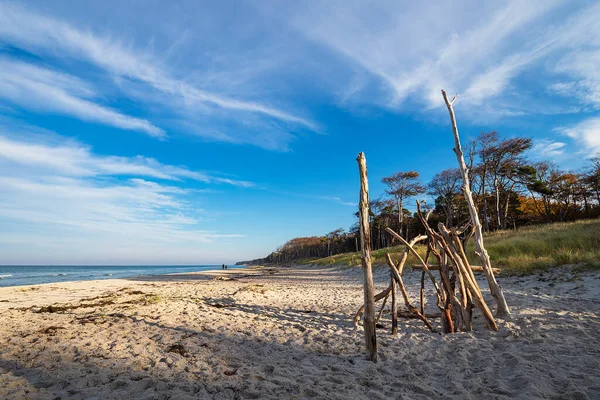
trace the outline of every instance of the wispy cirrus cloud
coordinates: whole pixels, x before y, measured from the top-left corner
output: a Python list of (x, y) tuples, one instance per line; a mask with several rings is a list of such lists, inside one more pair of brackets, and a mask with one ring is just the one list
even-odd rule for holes
[(566, 74), (571, 80), (566, 82), (562, 82), (552, 85), (552, 89), (563, 96), (578, 100), (581, 104), (594, 110), (600, 109), (600, 72), (598, 66), (600, 63), (600, 43), (597, 43), (598, 48), (591, 50), (576, 50), (562, 57), (556, 66), (555, 70), (559, 73)]
[(548, 139), (539, 139), (535, 141), (535, 142), (533, 147), (531, 151), (534, 157), (534, 158), (544, 160), (549, 159), (555, 159), (563, 156), (565, 153), (567, 145), (563, 142), (555, 141)]
[[(60, 53), (61, 57), (88, 63), (108, 74), (128, 96), (133, 96), (137, 100), (157, 105), (175, 115), (177, 122), (174, 126), (198, 125), (203, 126), (189, 132), (212, 140), (236, 143), (249, 143), (268, 148), (285, 149), (288, 143), (296, 137), (290, 133), (301, 129), (318, 130), (317, 124), (307, 118), (257, 100), (247, 100), (230, 93), (220, 93), (218, 87), (207, 89), (180, 77), (159, 57), (153, 56), (150, 52), (125, 46), (108, 36), (103, 36), (84, 30), (54, 17), (43, 15), (14, 3), (0, 3), (0, 41), (43, 57), (53, 57)], [(246, 129), (238, 129), (241, 120)], [(250, 134), (243, 135), (245, 130), (250, 130)]]
[[(463, 98), (482, 96), (486, 93), (497, 92), (505, 85), (504, 81), (514, 75), (527, 61), (523, 57), (508, 59), (502, 69), (491, 69), (515, 50), (515, 45), (520, 36), (531, 32), (531, 24), (560, 5), (561, 1), (537, 1), (531, 2), (513, 1), (486, 6), (480, 4), (471, 12), (462, 12), (470, 6), (468, 0), (460, 5), (441, 2), (425, 6), (385, 2), (374, 5), (357, 2), (329, 2), (325, 5), (312, 3), (308, 6), (289, 7), (293, 10), (292, 24), (308, 38), (327, 47), (360, 65), (382, 80), (390, 91), (386, 100), (388, 106), (396, 107), (410, 97), (422, 100), (427, 107), (441, 106), (440, 88), (445, 87), (454, 91), (469, 92)], [(329, 18), (318, 18), (327, 14)]]
[(91, 99), (97, 95), (85, 82), (73, 76), (33, 65), (4, 58), (0, 58), (0, 97), (10, 102), (31, 110), (37, 110), (48, 113), (56, 113), (74, 117), (87, 121), (100, 123), (128, 130), (133, 130), (145, 132), (151, 136), (161, 138), (165, 137), (164, 131), (146, 120), (125, 115), (108, 107), (97, 104)]
[[(488, 121), (506, 117), (518, 117), (525, 114), (571, 114), (583, 111), (598, 100), (598, 83), (596, 62), (600, 33), (600, 5), (596, 3), (574, 3), (561, 0), (524, 2), (519, 0), (497, 3), (485, 3), (464, 0), (457, 3), (435, 2), (424, 5), (416, 3), (380, 2), (375, 4), (362, 2), (314, 2), (279, 4), (267, 3), (263, 13), (288, 22), (307, 39), (338, 56), (338, 62), (353, 70), (359, 67), (371, 75), (371, 80), (358, 79), (362, 85), (356, 86), (357, 79), (338, 81), (344, 101), (352, 99), (358, 104), (371, 103), (401, 112), (429, 112), (433, 109), (442, 109), (441, 88), (460, 94), (460, 103), (465, 105), (463, 113), (472, 121)], [(551, 97), (544, 88), (562, 88)], [(578, 102), (568, 101), (556, 94), (577, 98)], [(529, 74), (535, 74), (535, 79), (530, 79)]]
[(79, 177), (118, 176), (130, 176), (179, 181), (183, 179), (189, 179), (205, 183), (221, 183), (241, 187), (251, 187), (255, 185), (251, 182), (210, 175), (203, 172), (193, 171), (185, 167), (161, 164), (156, 159), (139, 155), (135, 157), (107, 156), (94, 155), (89, 147), (69, 140), (59, 145), (41, 142), (13, 139), (6, 136), (0, 136), (0, 162), (8, 162), (12, 165), (18, 165), (24, 168), (39, 169), (46, 171), (54, 171), (62, 176)]
[(333, 202), (341, 205), (353, 207), (357, 207), (358, 205), (357, 203), (353, 202), (346, 201), (336, 196), (315, 196), (314, 198), (321, 200), (323, 200)]

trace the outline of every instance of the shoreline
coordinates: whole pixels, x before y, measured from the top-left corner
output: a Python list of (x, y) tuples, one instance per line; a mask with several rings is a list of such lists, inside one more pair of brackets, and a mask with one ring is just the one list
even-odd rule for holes
[[(109, 280), (117, 280), (121, 279), (126, 280), (134, 280), (135, 278), (144, 279), (148, 279), (152, 277), (167, 275), (192, 275), (204, 273), (215, 273), (221, 271), (237, 270), (249, 268), (248, 266), (229, 266), (228, 270), (223, 270), (216, 268), (219, 267), (214, 265), (215, 269), (199, 270), (194, 271), (152, 274), (135, 275), (120, 277), (113, 277), (113, 273), (99, 277), (93, 277), (90, 279), (85, 279), (63, 280), (51, 282), (0, 286), (0, 290), (4, 288), (37, 286), (46, 285), (52, 285), (75, 282), (91, 282)], [(114, 267), (131, 267), (135, 268), (152, 267), (163, 267), (161, 266), (129, 266), (124, 265), (120, 266), (107, 266), (107, 268)], [(74, 267), (72, 266), (64, 266), (60, 265), (56, 266), (47, 265), (49, 266), (32, 266), (34, 267), (50, 267), (54, 268), (59, 267)], [(13, 277), (12, 273), (0, 276), (2, 280)], [(69, 274), (58, 273), (51, 276), (65, 276)], [(187, 266), (167, 266), (178, 268)], [(19, 266), (0, 266), (1, 267), (21, 267)], [(83, 267), (98, 267), (96, 266), (80, 266)], [(194, 268), (193, 266), (189, 266), (189, 268)], [(24, 266), (27, 267), (33, 267), (31, 266)]]
[[(76, 301), (91, 297), (102, 295), (107, 292), (118, 290), (131, 286), (154, 286), (158, 283), (204, 281), (220, 277), (224, 278), (242, 274), (242, 275), (254, 273), (249, 266), (223, 270), (218, 269), (181, 273), (133, 276), (126, 278), (111, 278), (90, 280), (66, 281), (27, 285), (9, 286), (0, 287), (0, 311), (17, 307), (46, 306), (56, 303)], [(23, 298), (23, 294), (35, 294), (35, 298)]]

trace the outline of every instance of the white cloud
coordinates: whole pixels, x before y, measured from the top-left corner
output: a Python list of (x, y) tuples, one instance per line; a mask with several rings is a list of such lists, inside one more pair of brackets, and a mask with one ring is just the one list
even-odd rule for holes
[[(195, 209), (185, 199), (189, 193), (183, 189), (140, 180), (131, 180), (123, 182), (105, 182), (79, 178), (65, 178), (47, 175), (41, 176), (0, 177), (0, 185), (3, 195), (0, 201), (0, 220), (5, 228), (0, 236), (10, 233), (14, 246), (27, 248), (24, 252), (15, 255), (15, 260), (9, 259), (12, 248), (2, 249), (0, 263), (15, 261), (21, 263), (34, 262), (51, 263), (71, 261), (81, 255), (86, 263), (107, 260), (114, 262), (114, 251), (122, 251), (120, 262), (131, 258), (137, 262), (154, 262), (162, 257), (161, 250), (171, 246), (180, 251), (180, 257), (189, 257), (190, 251), (197, 252), (221, 238), (235, 238), (238, 234), (226, 234), (201, 229), (203, 210)], [(36, 260), (36, 252), (46, 247), (45, 260)], [(57, 260), (55, 252), (63, 253)], [(187, 258), (187, 262), (194, 260)]]
[(33, 170), (53, 171), (63, 176), (76, 177), (115, 176), (132, 176), (172, 180), (190, 179), (206, 183), (222, 183), (242, 187), (250, 187), (255, 185), (251, 182), (210, 175), (179, 166), (165, 165), (152, 158), (141, 156), (137, 156), (132, 158), (116, 156), (100, 156), (92, 154), (90, 148), (71, 141), (59, 145), (44, 143), (29, 142), (0, 136), (0, 166), (3, 162)]
[(562, 95), (577, 99), (583, 104), (590, 106), (595, 109), (600, 109), (600, 71), (598, 67), (600, 64), (600, 48), (592, 50), (576, 51), (563, 56), (556, 66), (556, 72), (566, 74), (575, 81), (554, 84), (551, 88)]
[(535, 158), (542, 159), (555, 158), (560, 157), (564, 155), (566, 150), (566, 143), (562, 142), (555, 141), (547, 139), (540, 139), (536, 140), (532, 150), (531, 150)]
[(571, 127), (567, 127), (559, 128), (558, 131), (568, 136), (575, 141), (585, 154), (591, 156), (600, 153), (600, 117), (591, 117)]
[(38, 110), (43, 112), (56, 113), (75, 117), (83, 120), (102, 123), (124, 129), (142, 131), (154, 137), (165, 137), (164, 131), (145, 120), (128, 116), (90, 101), (89, 98), (94, 97), (95, 93), (81, 80), (72, 76), (32, 65), (0, 58), (0, 97), (28, 109)]
[(503, 93), (512, 78), (519, 73), (521, 68), (534, 59), (534, 55), (527, 55), (517, 54), (506, 59), (499, 65), (493, 67), (481, 74), (474, 77), (465, 91), (464, 96), (468, 103), (480, 105), (486, 100)]
[[(461, 98), (467, 102), (472, 95), (475, 101), (486, 95), (496, 95), (527, 61), (525, 57), (512, 58), (508, 56), (523, 45), (518, 37), (530, 31), (531, 24), (550, 11), (560, 5), (560, 1), (540, 1), (531, 2), (515, 1), (488, 6), (465, 1), (460, 4), (441, 2), (425, 5), (385, 2), (374, 4), (340, 2), (310, 3), (282, 13), (281, 19), (291, 15), (292, 22), (306, 37), (331, 49), (358, 64), (383, 80), (392, 90), (392, 96), (385, 99), (387, 105), (396, 106), (410, 95), (414, 99), (422, 99), (427, 107), (435, 107), (443, 104), (439, 91), (443, 87), (452, 91), (466, 92)], [(477, 75), (487, 70), (483, 75)]]
[[(202, 255), (200, 249), (204, 249), (206, 261), (206, 246), (214, 246), (217, 241), (241, 236), (236, 234), (218, 232), (202, 228), (204, 218), (209, 212), (198, 207), (198, 191), (182, 181), (189, 179), (209, 183), (221, 183), (248, 187), (252, 183), (213, 176), (183, 167), (166, 165), (146, 157), (95, 156), (88, 147), (72, 142), (57, 145), (43, 142), (29, 142), (0, 135), (0, 167), (3, 172), (0, 178), (0, 223), (3, 227), (0, 237), (10, 239), (11, 246), (1, 249), (0, 263), (19, 262), (71, 262), (81, 257), (82, 262), (96, 262), (101, 259), (116, 262), (130, 261), (155, 263), (167, 256), (186, 263)], [(46, 260), (39, 260), (35, 255), (39, 249), (45, 249)], [(160, 183), (166, 179), (170, 184)]]
[(0, 3), (0, 39), (42, 54), (61, 52), (61, 56), (67, 56), (78, 59), (82, 59), (108, 71), (116, 76), (143, 82), (163, 94), (174, 96), (180, 103), (197, 111), (206, 112), (205, 105), (239, 112), (256, 113), (288, 123), (300, 125), (310, 129), (316, 129), (316, 125), (309, 120), (258, 102), (246, 101), (201, 89), (186, 82), (175, 78), (156, 60), (146, 54), (138, 53), (131, 49), (127, 49), (112, 40), (79, 30), (65, 22), (31, 12), (15, 4)]
[[(372, 80), (368, 82), (362, 77), (360, 90), (356, 90), (356, 79), (338, 80), (338, 85), (346, 85), (345, 89), (335, 89), (344, 102), (354, 96), (354, 103), (371, 103), (403, 112), (426, 111), (444, 106), (439, 89), (460, 94), (460, 105), (465, 105), (461, 114), (472, 122), (488, 122), (507, 116), (538, 114), (576, 113), (600, 102), (597, 52), (600, 48), (600, 3), (568, 2), (561, 0), (528, 2), (519, 0), (485, 3), (466, 0), (451, 3), (434, 1), (424, 4), (419, 3), (342, 1), (289, 3), (267, 3), (263, 8), (264, 13), (294, 27), (309, 40), (338, 57), (337, 62), (352, 70), (359, 67), (371, 74)], [(578, 98), (579, 102), (567, 102), (555, 94), (566, 94)], [(552, 97), (538, 87), (551, 87)], [(373, 80), (382, 86), (374, 91)], [(372, 90), (365, 88), (366, 81)]]
[(342, 199), (336, 196), (316, 196), (315, 198), (317, 199), (334, 202), (345, 206), (357, 207), (357, 203), (345, 201)]

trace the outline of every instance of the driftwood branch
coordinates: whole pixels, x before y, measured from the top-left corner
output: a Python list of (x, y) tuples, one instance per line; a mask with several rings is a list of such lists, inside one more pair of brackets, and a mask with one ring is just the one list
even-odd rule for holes
[[(458, 305), (459, 302), (454, 295), (454, 291), (449, 274), (449, 268), (446, 262), (445, 252), (440, 253), (437, 248), (440, 244), (439, 235), (430, 228), (428, 222), (428, 218), (424, 218), (421, 211), (420, 202), (416, 201), (417, 213), (420, 220), (425, 229), (429, 239), (427, 257), (431, 254), (436, 258), (440, 266), (439, 271), (442, 285), (443, 301), (442, 326), (444, 333), (454, 333), (455, 329), (451, 311), (452, 304)], [(424, 310), (424, 278), (425, 270), (423, 270), (421, 276), (421, 309)], [(460, 306), (457, 307), (462, 310)], [(424, 261), (428, 261), (428, 258)]]
[(384, 229), (393, 236), (408, 248), (415, 256), (421, 263), (433, 284), (435, 288), (438, 295), (438, 299), (441, 301), (442, 294), (436, 281), (435, 278), (429, 269), (426, 263), (416, 251), (412, 245), (405, 240), (399, 235), (388, 227)]
[(357, 158), (360, 180), (360, 200), (359, 204), (360, 226), (360, 237), (362, 257), (361, 261), (363, 272), (364, 282), (364, 301), (365, 307), (364, 322), (363, 326), (364, 330), (366, 349), (366, 358), (370, 361), (377, 362), (377, 348), (375, 314), (374, 289), (372, 270), (370, 226), (369, 219), (369, 199), (368, 178), (365, 154), (361, 152)]
[[(374, 302), (376, 303), (382, 299), (386, 298), (390, 293), (392, 288), (391, 285), (390, 286), (374, 296)], [(355, 314), (354, 318), (353, 316), (353, 321), (356, 326), (358, 326), (361, 319), (364, 313), (365, 308), (364, 303)]]
[[(399, 274), (402, 274), (403, 268), (406, 261), (408, 257), (409, 249), (405, 249), (400, 259), (396, 265), (396, 270), (397, 268)], [(386, 289), (374, 296), (374, 301), (375, 303), (379, 301), (389, 294), (392, 289), (391, 283)], [(354, 325), (358, 326), (361, 319), (364, 313), (365, 308), (363, 304), (357, 311), (353, 319)], [(419, 242), (427, 239), (427, 236), (421, 235), (414, 238), (410, 241), (411, 246), (413, 246)]]
[[(412, 319), (420, 319), (420, 316), (417, 315), (409, 311), (400, 311), (398, 312), (398, 316), (399, 318)], [(434, 319), (442, 317), (440, 313), (424, 313), (423, 315), (428, 319)]]
[[(470, 267), (473, 272), (484, 272), (484, 270), (482, 266), (472, 266)], [(440, 265), (430, 264), (429, 263), (428, 268), (432, 271), (440, 270)], [(411, 267), (414, 270), (423, 270), (423, 266), (420, 264), (412, 264)], [(501, 270), (502, 269), (496, 268), (492, 268), (493, 273), (497, 275), (500, 274)]]
[(389, 292), (384, 298), (383, 302), (380, 309), (379, 313), (376, 319), (376, 323), (378, 323), (382, 315), (389, 296)]
[(496, 302), (497, 308), (497, 316), (502, 317), (508, 316), (510, 312), (500, 285), (497, 282), (493, 273), (490, 259), (484, 245), (482, 229), (477, 210), (471, 192), (467, 166), (465, 162), (454, 112), (453, 108), (453, 104), (457, 97), (457, 95), (450, 101), (447, 96), (446, 92), (442, 89), (442, 95), (447, 107), (450, 116), (455, 144), (454, 150), (458, 163), (463, 182), (463, 193), (466, 200), (474, 230), (474, 237), (476, 252), (481, 259), (490, 291)]
[(392, 335), (393, 335), (397, 334), (398, 330), (398, 321), (397, 298), (397, 285), (393, 275), (393, 273), (391, 273), (391, 284), (392, 288), (391, 292), (392, 302), (392, 332), (391, 330)]
[(392, 275), (397, 282), (400, 288), (406, 306), (409, 310), (420, 318), (427, 327), (429, 329), (433, 332), (435, 332), (435, 330), (431, 324), (423, 314), (415, 307), (411, 303), (405, 286), (400, 275), (398, 273), (393, 262), (389, 253), (387, 253), (386, 256), (387, 265), (388, 265), (392, 273)]
[[(450, 231), (446, 229), (444, 225), (441, 223), (437, 225), (445, 243), (445, 249), (446, 253), (454, 265), (455, 270), (459, 277), (462, 277), (465, 287), (468, 291), (474, 303), (482, 313), (486, 322), (487, 327), (492, 330), (498, 331), (498, 327), (489, 308), (484, 299), (479, 286), (467, 260), (459, 240), (452, 240), (458, 237), (453, 237)], [(466, 311), (469, 311), (468, 307), (469, 299), (466, 295), (463, 300), (466, 300), (467, 306)], [(470, 324), (470, 314), (467, 323)]]

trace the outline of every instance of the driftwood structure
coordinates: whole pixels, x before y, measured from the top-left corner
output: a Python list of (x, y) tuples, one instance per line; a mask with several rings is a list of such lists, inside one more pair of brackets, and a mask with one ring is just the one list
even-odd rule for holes
[(361, 262), (362, 266), (364, 281), (364, 329), (366, 348), (366, 358), (371, 361), (377, 362), (377, 351), (376, 330), (375, 311), (374, 288), (372, 271), (370, 226), (369, 221), (369, 204), (368, 181), (366, 162), (365, 154), (362, 151), (357, 158), (360, 180), (360, 199), (359, 203), (360, 227), (360, 240), (362, 256)]
[[(473, 308), (477, 308), (483, 316), (488, 329), (498, 331), (498, 326), (484, 298), (464, 249), (461, 235), (466, 228), (459, 230), (455, 228), (446, 228), (444, 224), (439, 223), (437, 231), (429, 226), (427, 217), (423, 216), (419, 202), (417, 202), (417, 214), (426, 231), (426, 235), (420, 236), (408, 242), (390, 228), (386, 228), (386, 232), (405, 245), (405, 250), (396, 262), (388, 252), (386, 259), (390, 271), (391, 279), (389, 288), (374, 296), (374, 301), (384, 300), (378, 319), (381, 315), (385, 306), (385, 302), (397, 284), (408, 311), (421, 320), (430, 331), (435, 332), (436, 330), (425, 311), (425, 278), (431, 282), (436, 296), (436, 305), (440, 311), (442, 329), (443, 333), (453, 333), (459, 331), (470, 331), (472, 327)], [(422, 272), (420, 298), (420, 308), (416, 307), (411, 300), (402, 278), (404, 266), (410, 252), (419, 261)], [(425, 259), (415, 249), (416, 244), (427, 239), (427, 249)], [(397, 310), (392, 306), (392, 334), (397, 332)], [(359, 309), (354, 318), (355, 323), (359, 322), (365, 310), (364, 306)], [(436, 259), (435, 269), (427, 260), (432, 256)]]
[(455, 144), (454, 150), (458, 163), (463, 183), (462, 190), (468, 206), (469, 212), (474, 228), (474, 238), (476, 251), (481, 260), (491, 293), (496, 302), (497, 308), (496, 316), (501, 317), (507, 317), (510, 313), (508, 306), (501, 288), (497, 282), (493, 273), (490, 258), (484, 246), (482, 228), (471, 192), (467, 166), (465, 162), (454, 112), (453, 105), (457, 97), (457, 95), (451, 100), (448, 99), (446, 92), (442, 90), (442, 95), (450, 116)]
[[(388, 227), (384, 230), (406, 247), (398, 260), (394, 261), (388, 252), (386, 261), (390, 271), (390, 285), (383, 291), (374, 295), (371, 253), (371, 244), (369, 220), (369, 201), (367, 171), (364, 153), (360, 152), (357, 158), (360, 177), (360, 202), (359, 207), (360, 235), (364, 281), (364, 303), (354, 316), (354, 322), (358, 325), (363, 320), (367, 354), (367, 359), (376, 362), (377, 354), (376, 327), (384, 311), (388, 299), (391, 295), (392, 334), (397, 334), (399, 313), (397, 305), (398, 289), (408, 313), (402, 311), (401, 316), (410, 316), (420, 319), (431, 332), (437, 331), (429, 319), (440, 316), (443, 334), (472, 330), (473, 309), (477, 308), (482, 315), (488, 329), (498, 331), (498, 325), (484, 298), (474, 273), (484, 272), (492, 295), (496, 302), (498, 317), (509, 317), (509, 309), (501, 288), (494, 277), (501, 271), (492, 267), (489, 256), (484, 246), (482, 228), (471, 192), (467, 166), (465, 162), (453, 107), (457, 95), (450, 101), (443, 89), (442, 94), (450, 116), (455, 145), (454, 150), (457, 159), (462, 180), (462, 189), (468, 208), (471, 222), (461, 229), (446, 227), (443, 223), (439, 223), (436, 230), (429, 226), (428, 220), (429, 214), (425, 217), (421, 211), (421, 203), (417, 201), (417, 214), (427, 235), (418, 236), (409, 242), (400, 235)], [(416, 307), (411, 300), (402, 278), (405, 263), (411, 253), (420, 262), (411, 268), (421, 270), (420, 293), (420, 308)], [(431, 281), (436, 297), (436, 306), (441, 311), (439, 315), (425, 314), (425, 288), (426, 278)], [(467, 258), (464, 245), (472, 236), (474, 240), (476, 253), (482, 261), (482, 266), (472, 266)], [(415, 245), (427, 239), (427, 250), (424, 258), (416, 251)], [(376, 317), (375, 304), (383, 299), (380, 311)], [(436, 263), (429, 263), (429, 257), (435, 258)], [(438, 279), (432, 271), (437, 271)]]

